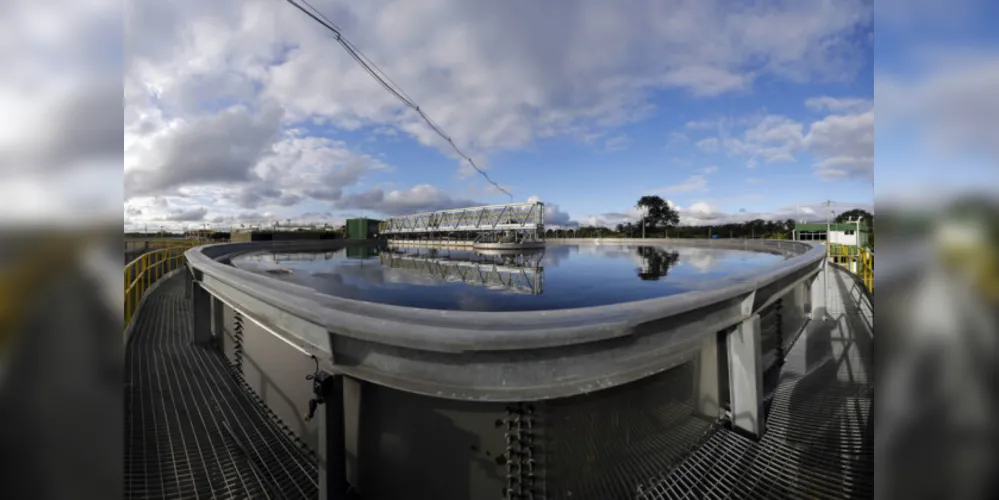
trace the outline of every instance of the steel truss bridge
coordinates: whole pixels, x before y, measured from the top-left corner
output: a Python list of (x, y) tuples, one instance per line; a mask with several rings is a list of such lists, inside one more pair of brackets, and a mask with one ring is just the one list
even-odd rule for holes
[(515, 293), (538, 295), (543, 293), (544, 270), (541, 264), (544, 252), (508, 255), (494, 255), (475, 252), (456, 252), (438, 251), (431, 253), (402, 253), (383, 251), (379, 256), (381, 263), (387, 267), (411, 271), (430, 276), (438, 280), (449, 282), (457, 282), (494, 288), (502, 288)]
[(392, 217), (379, 224), (379, 233), (386, 235), (396, 235), (465, 232), (501, 232), (506, 231), (529, 232), (544, 236), (544, 204), (540, 202), (522, 202), (515, 203), (445, 210)]

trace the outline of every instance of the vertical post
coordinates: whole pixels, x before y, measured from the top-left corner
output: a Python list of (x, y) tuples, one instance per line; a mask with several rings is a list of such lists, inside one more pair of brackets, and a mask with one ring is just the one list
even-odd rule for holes
[(727, 340), (731, 410), (731, 420), (734, 428), (755, 438), (760, 438), (766, 430), (764, 404), (760, 316), (755, 314), (738, 325), (729, 335)]
[(339, 375), (327, 375), (322, 384), (324, 404), (320, 405), (317, 410), (318, 416), (321, 423), (319, 441), (319, 487), (321, 500), (330, 500), (342, 498), (347, 490), (348, 484), (346, 474), (346, 445), (344, 419), (344, 401), (343, 378)]
[(810, 319), (813, 321), (819, 321), (824, 319), (826, 314), (826, 293), (827, 289), (826, 285), (828, 261), (823, 261), (819, 273), (808, 283), (808, 291), (811, 307)]
[(696, 381), (697, 389), (696, 414), (713, 420), (721, 416), (721, 386), (718, 348), (719, 341), (713, 337), (703, 343), (700, 351), (698, 365), (699, 374)]
[(855, 241), (856, 254), (855, 255), (855, 264), (856, 262), (855, 272), (858, 276), (862, 276), (861, 265), (861, 253), (860, 255), (861, 244), (860, 240), (861, 234), (861, 224), (862, 217), (858, 217), (856, 222)]
[(222, 301), (212, 296), (210, 299), (210, 308), (211, 322), (210, 324), (211, 332), (214, 338), (221, 338), (223, 333), (224, 317), (223, 313), (224, 311), (224, 305)]
[(191, 326), (191, 330), (193, 334), (193, 339), (195, 343), (208, 343), (212, 338), (212, 305), (213, 297), (203, 288), (199, 282), (192, 277), (191, 292), (192, 307)]

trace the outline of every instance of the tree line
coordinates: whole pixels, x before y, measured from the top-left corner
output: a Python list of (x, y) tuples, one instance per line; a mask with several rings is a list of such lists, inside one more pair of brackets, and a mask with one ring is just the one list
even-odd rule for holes
[[(654, 195), (648, 195), (640, 198), (635, 205), (643, 211), (644, 216), (638, 220), (619, 223), (613, 229), (599, 226), (582, 226), (573, 230), (570, 235), (574, 237), (614, 237), (641, 238), (643, 234), (647, 238), (709, 238), (713, 237), (726, 238), (792, 239), (796, 225), (795, 219), (775, 220), (755, 219), (742, 222), (706, 225), (679, 225), (679, 212), (662, 198)], [(836, 215), (835, 222), (840, 223), (863, 218), (873, 231), (874, 219), (873, 214), (861, 209), (853, 209)], [(553, 232), (548, 231), (548, 236), (562, 236)]]

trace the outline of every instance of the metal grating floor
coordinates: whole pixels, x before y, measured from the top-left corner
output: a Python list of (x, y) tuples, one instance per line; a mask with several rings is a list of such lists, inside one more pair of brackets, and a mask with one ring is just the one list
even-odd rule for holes
[(315, 456), (302, 448), (231, 372), (224, 357), (213, 347), (191, 344), (190, 306), (185, 297), (183, 276), (179, 274), (166, 280), (149, 297), (140, 314), (126, 351), (125, 382), (125, 497), (130, 498), (314, 498), (318, 496), (318, 478)]
[(841, 300), (856, 293), (851, 280), (838, 271), (830, 273), (829, 306), (826, 321), (812, 325), (790, 349), (776, 387), (768, 399), (767, 431), (758, 442), (726, 428), (720, 428), (666, 476), (647, 487), (639, 497), (644, 499), (799, 498), (872, 498), (874, 494), (873, 420), (874, 385), (872, 376), (874, 343), (870, 328), (873, 315)]

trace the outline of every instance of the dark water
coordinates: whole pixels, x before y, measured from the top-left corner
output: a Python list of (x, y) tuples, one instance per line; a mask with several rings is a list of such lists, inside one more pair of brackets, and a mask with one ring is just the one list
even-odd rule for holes
[(324, 253), (259, 253), (240, 256), (232, 261), (238, 267), (310, 287), (327, 294), (354, 299), (402, 306), (450, 310), (503, 311), (562, 309), (620, 303), (681, 293), (710, 281), (742, 274), (752, 274), (783, 259), (780, 255), (729, 249), (675, 247), (677, 248), (611, 245), (551, 245), (542, 251), (520, 254), (500, 254), (466, 250), (420, 248), (386, 249), (353, 248)]

